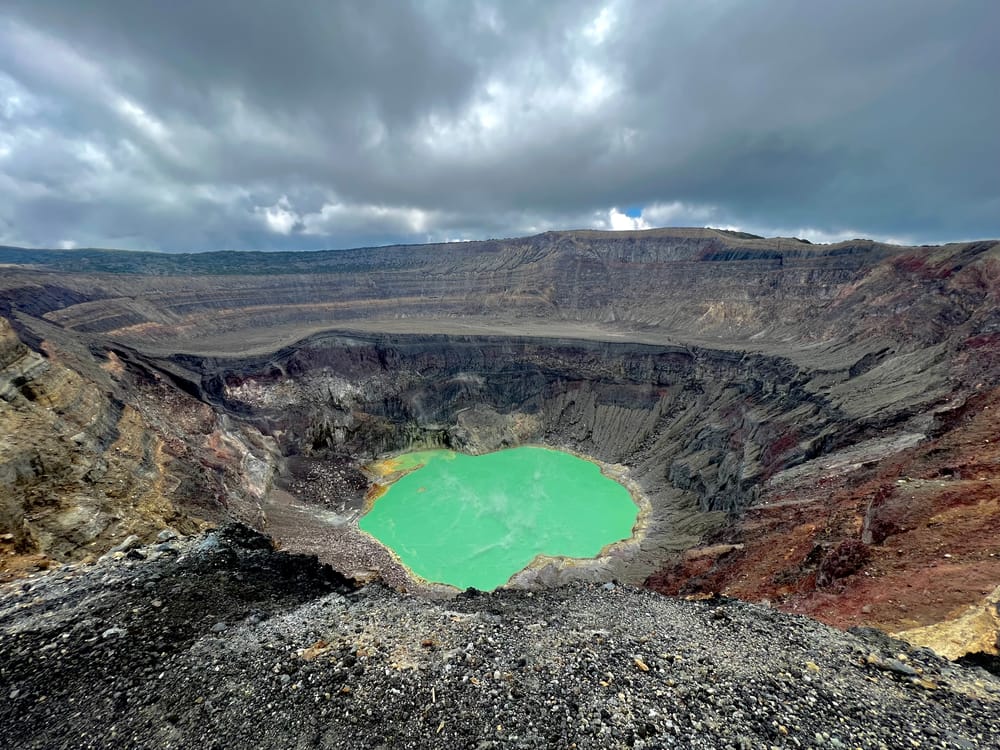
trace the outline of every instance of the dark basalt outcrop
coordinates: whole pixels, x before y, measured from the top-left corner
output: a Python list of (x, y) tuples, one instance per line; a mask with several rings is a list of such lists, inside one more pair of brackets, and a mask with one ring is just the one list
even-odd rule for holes
[[(565, 232), (512, 240), (310, 253), (170, 256), (86, 250), (74, 256), (74, 272), (59, 270), (70, 256), (56, 251), (1, 250), (0, 310), (9, 321), (2, 377), (0, 412), (7, 447), (0, 459), (11, 538), (5, 566), (45, 564), (26, 553), (71, 560), (106, 550), (132, 532), (147, 539), (158, 524), (197, 526), (231, 516), (269, 530), (284, 546), (315, 553), (349, 573), (374, 570), (404, 584), (388, 557), (351, 536), (366, 487), (358, 465), (376, 454), (426, 444), (480, 452), (530, 441), (568, 448), (623, 467), (651, 504), (636, 554), (611, 560), (603, 571), (542, 570), (533, 582), (556, 583), (574, 575), (633, 580), (670, 592), (726, 591), (841, 623), (901, 629), (934, 623), (981, 599), (999, 576), (996, 422), (990, 418), (1000, 363), (1000, 249), (994, 241), (910, 249), (860, 240), (826, 246), (707, 230), (659, 230), (627, 233)], [(825, 575), (824, 560), (859, 543), (868, 551), (848, 574)]]
[(725, 598), (686, 602), (623, 586), (577, 584), (556, 590), (469, 593), (443, 603), (402, 595), (377, 584), (358, 589), (312, 558), (272, 552), (267, 541), (244, 527), (227, 527), (209, 534), (131, 549), (88, 566), (71, 566), (0, 587), (0, 745), (6, 748), (204, 747), (215, 748), (635, 747), (894, 747), (988, 748), (1000, 733), (1000, 680), (975, 666), (960, 666), (874, 631), (840, 632), (808, 619)]

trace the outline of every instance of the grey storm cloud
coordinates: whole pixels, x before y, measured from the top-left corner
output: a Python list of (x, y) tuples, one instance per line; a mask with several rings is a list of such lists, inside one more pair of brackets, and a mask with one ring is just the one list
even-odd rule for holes
[(455, 0), (288, 3), (242, 0), (191, 2), (8, 0), (0, 9), (0, 244), (106, 246), (171, 250), (314, 248), (518, 235), (552, 228), (711, 225), (821, 240), (860, 236), (927, 242), (1000, 236), (1000, 55), (993, 37), (1000, 24), (1000, 4), (992, 0), (843, 0), (833, 3), (794, 0), (542, 2)]

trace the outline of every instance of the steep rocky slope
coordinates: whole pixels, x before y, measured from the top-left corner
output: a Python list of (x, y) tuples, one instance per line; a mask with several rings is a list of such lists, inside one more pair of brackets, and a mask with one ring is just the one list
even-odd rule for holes
[(166, 382), (135, 370), (129, 371), (112, 353), (101, 363), (85, 351), (66, 351), (45, 342), (36, 353), (21, 342), (5, 319), (0, 318), (0, 523), (2, 558), (0, 579), (26, 569), (96, 556), (133, 534), (147, 539), (168, 524), (189, 532), (230, 515), (228, 508), (242, 499), (247, 506), (265, 496), (276, 455), (273, 447), (259, 433), (239, 427), (227, 429), (224, 417)]
[(990, 748), (1000, 734), (1000, 679), (978, 668), (961, 666), (873, 631), (838, 632), (816, 622), (733, 600), (682, 601), (612, 584), (460, 596), (445, 603), (405, 596), (378, 585), (357, 589), (313, 559), (272, 552), (266, 540), (241, 526), (191, 539), (175, 539), (0, 587), (0, 745), (6, 748), (189, 747), (231, 748), (624, 747), (755, 748), (759, 747)]
[[(298, 254), (214, 254), (183, 257), (107, 252), (1, 251), (0, 308), (28, 350), (4, 334), (23, 361), (5, 356), (4, 435), (35, 435), (22, 446), (46, 445), (49, 464), (85, 468), (28, 472), (32, 459), (5, 448), (6, 516), (19, 549), (75, 558), (108, 548), (130, 531), (148, 537), (159, 523), (195, 524), (233, 514), (273, 533), (283, 546), (316, 553), (342, 570), (410, 585), (385, 552), (358, 537), (354, 526), (368, 483), (359, 465), (375, 454), (416, 445), (447, 445), (475, 452), (528, 441), (563, 446), (623, 467), (653, 508), (635, 553), (584, 575), (642, 582), (668, 592), (723, 591), (843, 624), (872, 624), (898, 631), (936, 623), (982, 601), (997, 583), (997, 422), (992, 419), (1000, 364), (1000, 244), (987, 242), (908, 249), (861, 240), (825, 246), (706, 230), (657, 230), (632, 233), (564, 232), (513, 240)], [(72, 507), (107, 514), (100, 531), (78, 540)], [(105, 462), (124, 490), (117, 495), (89, 477), (89, 464)], [(539, 572), (533, 582), (555, 583), (582, 572), (553, 568)], [(48, 387), (65, 403), (50, 410), (31, 395)]]
[[(205, 400), (277, 437), (285, 455), (323, 457), (330, 452), (369, 457), (415, 445), (443, 445), (476, 452), (529, 441), (570, 448), (612, 464), (622, 464), (649, 500), (652, 509), (637, 555), (613, 560), (608, 575), (639, 582), (656, 569), (669, 551), (686, 549), (730, 516), (738, 516), (755, 501), (761, 483), (777, 464), (795, 463), (881, 426), (879, 419), (848, 419), (828, 397), (808, 390), (812, 375), (783, 358), (695, 348), (529, 338), (318, 335), (265, 358), (230, 361), (185, 356), (170, 361), (178, 373), (199, 373)], [(303, 500), (322, 494), (301, 471), (291, 472)], [(935, 394), (919, 393), (895, 398), (913, 408)], [(294, 544), (300, 530), (269, 529), (285, 544)], [(547, 572), (548, 579), (586, 572), (574, 568)], [(328, 526), (327, 536), (352, 528), (336, 521)], [(347, 571), (355, 568), (351, 560), (331, 560)], [(299, 458), (292, 465), (311, 469), (315, 463)]]

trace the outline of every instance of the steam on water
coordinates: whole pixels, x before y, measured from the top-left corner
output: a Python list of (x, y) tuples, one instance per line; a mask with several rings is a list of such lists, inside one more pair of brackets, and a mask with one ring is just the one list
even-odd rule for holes
[(596, 464), (561, 451), (532, 447), (523, 447), (472, 457), (448, 451), (424, 451), (399, 457), (396, 464), (405, 468), (419, 466), (391, 485), (359, 523), (360, 527), (390, 548), (411, 571), (425, 580), (487, 590), (501, 586), (540, 555), (586, 558), (597, 556), (605, 545), (631, 537), (639, 510), (624, 486), (603, 475)]

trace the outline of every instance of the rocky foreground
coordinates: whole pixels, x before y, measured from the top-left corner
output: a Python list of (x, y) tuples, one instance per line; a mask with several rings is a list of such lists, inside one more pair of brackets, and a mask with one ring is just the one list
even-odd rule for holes
[(469, 592), (449, 601), (427, 601), (374, 585), (358, 588), (312, 558), (273, 551), (267, 539), (240, 525), (183, 540), (167, 532), (155, 546), (121, 549), (90, 565), (69, 565), (0, 587), (0, 748), (176, 747), (237, 748), (443, 747), (964, 748), (995, 747), (1000, 734), (1000, 680), (979, 668), (958, 665), (870, 630), (842, 633), (811, 620), (733, 600), (684, 601), (613, 584), (572, 586), (548, 591)]

